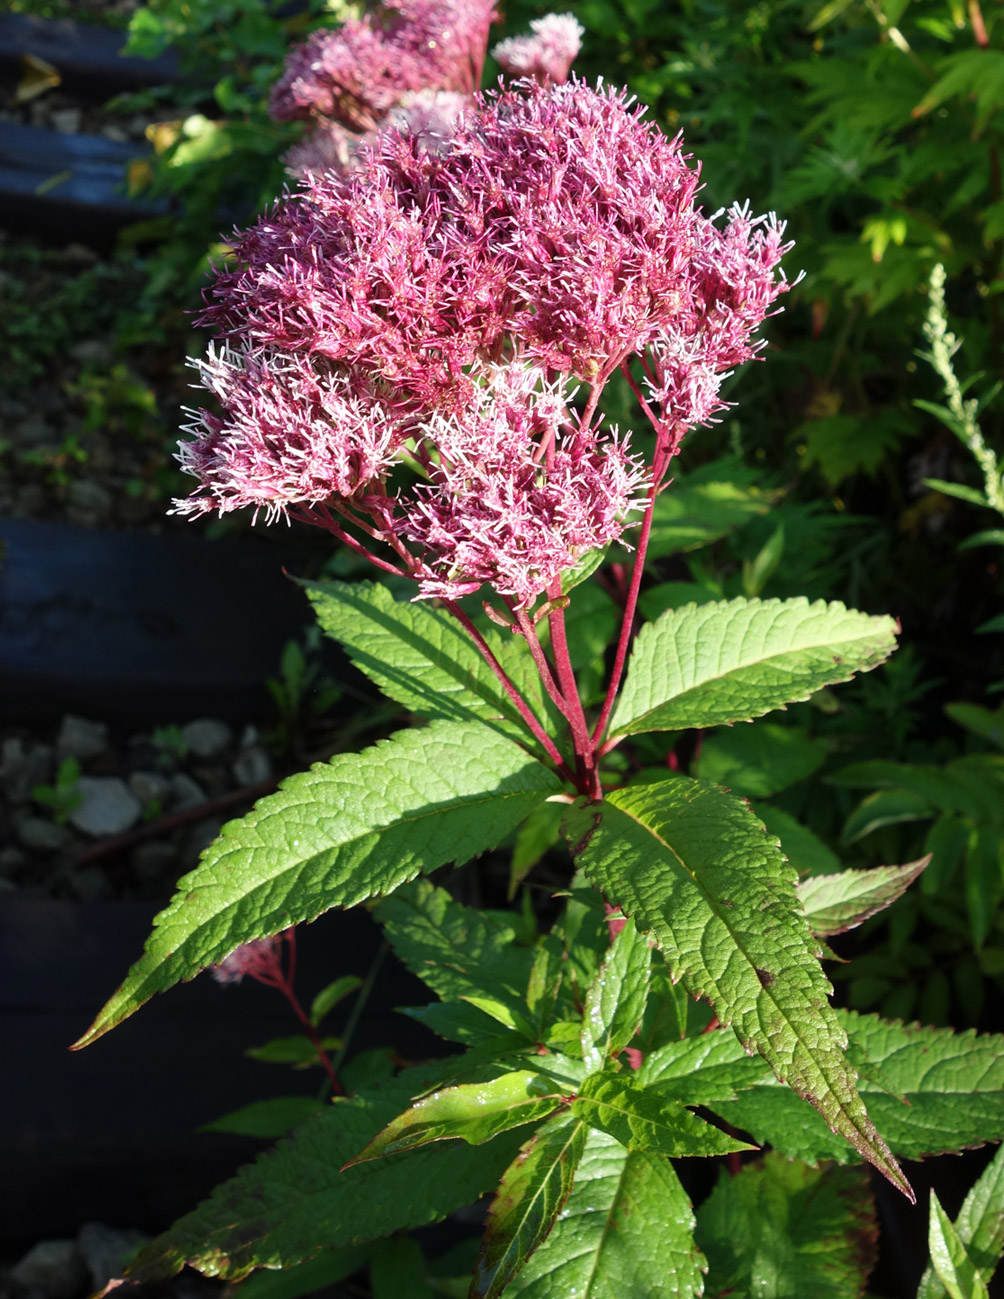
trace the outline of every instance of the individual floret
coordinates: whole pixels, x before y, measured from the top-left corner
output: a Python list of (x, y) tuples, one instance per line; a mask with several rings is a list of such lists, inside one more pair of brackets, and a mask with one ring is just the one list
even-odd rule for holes
[(550, 14), (531, 21), (532, 35), (507, 38), (495, 46), (491, 52), (504, 72), (513, 77), (532, 77), (543, 85), (564, 83), (568, 77), (571, 65), (580, 50), (584, 29), (571, 14), (558, 15)]

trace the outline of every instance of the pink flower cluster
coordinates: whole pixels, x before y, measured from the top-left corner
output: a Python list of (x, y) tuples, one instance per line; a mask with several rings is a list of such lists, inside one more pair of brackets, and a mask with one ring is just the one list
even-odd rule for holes
[(489, 27), (496, 14), (493, 0), (397, 0), (393, 5), (382, 2), (377, 10), (336, 29), (319, 29), (291, 53), (283, 76), (273, 89), (270, 102), (271, 115), (280, 120), (322, 117), (360, 132), (372, 131), (406, 95), (421, 91), (453, 91), (468, 95), (478, 89)]
[(281, 956), (284, 933), (271, 937), (255, 940), (240, 946), (219, 964), (210, 968), (213, 978), (220, 984), (227, 985), (239, 983), (247, 976), (272, 984), (281, 978)]
[(508, 38), (494, 47), (492, 54), (504, 72), (513, 77), (533, 77), (542, 84), (563, 84), (567, 79), (571, 65), (580, 50), (583, 29), (571, 14), (560, 15), (550, 14), (530, 22), (533, 35)]
[(437, 452), (428, 487), (419, 487), (397, 523), (400, 536), (421, 545), (433, 574), (420, 579), (421, 596), (473, 593), (485, 582), (523, 609), (587, 552), (622, 535), (627, 512), (640, 505), (638, 496), (646, 471), (627, 454), (627, 438), (618, 441), (615, 431), (603, 439), (596, 428), (582, 428), (569, 412), (563, 379), (549, 385), (543, 373), (533, 367), (513, 363), (476, 367), (470, 403), (458, 413), (433, 415), (422, 430)]
[[(636, 357), (655, 407), (651, 412), (666, 460), (687, 428), (713, 417), (722, 376), (757, 350), (751, 336), (788, 286), (778, 272), (784, 227), (738, 208), (710, 220), (694, 205), (699, 177), (677, 139), (668, 139), (620, 92), (575, 81), (546, 86), (530, 80), (479, 100), (436, 151), (425, 148), (413, 133), (388, 130), (360, 153), (351, 172), (317, 174), (234, 241), (232, 257), (217, 273), (204, 315), (232, 348), (204, 363), (203, 380), (220, 398), (223, 414), (199, 414), (181, 461), (201, 485), (182, 511), (260, 507), (274, 515), (302, 505), (330, 506), (389, 543), (424, 594), (461, 594), (485, 582), (524, 608), (584, 552), (621, 536), (643, 476), (622, 438), (599, 434), (595, 403), (608, 377)], [(387, 479), (401, 456), (428, 480), (394, 494)], [(561, 376), (576, 376), (590, 388), (581, 414), (570, 409)]]

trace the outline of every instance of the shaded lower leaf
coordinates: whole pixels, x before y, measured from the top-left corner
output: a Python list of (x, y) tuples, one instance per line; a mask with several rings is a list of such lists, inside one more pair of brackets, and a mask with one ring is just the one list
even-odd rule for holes
[[(1004, 1253), (1004, 1146), (1000, 1146), (990, 1164), (967, 1195), (954, 1227), (983, 1284), (990, 1281)], [(928, 1265), (917, 1293), (917, 1299), (946, 1299), (948, 1292), (933, 1267)]]
[(885, 866), (864, 870), (849, 870), (831, 875), (818, 875), (798, 882), (797, 891), (807, 920), (813, 932), (820, 937), (841, 933), (853, 928), (894, 902), (920, 874), (931, 860), (929, 855), (914, 862), (901, 866)]
[(313, 1294), (350, 1276), (367, 1262), (371, 1249), (368, 1244), (321, 1251), (316, 1257), (282, 1270), (263, 1270), (246, 1279), (241, 1286), (241, 1299), (297, 1299), (301, 1296)]
[(464, 1001), (497, 1021), (504, 1015), (532, 1036), (526, 993), (533, 966), (533, 952), (528, 948), (515, 946), (513, 927), (486, 913), (454, 901), (446, 891), (420, 879), (378, 904), (374, 913), (399, 959), (446, 1002)]
[[(1004, 1037), (886, 1022), (877, 1016), (838, 1011), (838, 1017), (849, 1036), (849, 1055), (859, 1072), (859, 1089), (878, 1129), (897, 1157), (913, 1159), (959, 1150), (1004, 1138)], [(759, 1144), (771, 1144), (782, 1153), (815, 1162), (826, 1158), (846, 1162), (854, 1157), (849, 1147), (834, 1136), (814, 1111), (764, 1070), (759, 1082), (738, 1094), (734, 1101), (709, 1101), (713, 1110), (730, 1123), (750, 1133)]]
[(506, 1073), (488, 1082), (466, 1084), (437, 1090), (423, 1098), (393, 1120), (360, 1152), (347, 1163), (347, 1167), (445, 1139), (458, 1138), (470, 1144), (480, 1144), (509, 1129), (546, 1117), (561, 1105), (562, 1097), (555, 1093), (553, 1085), (536, 1073), (526, 1070)]
[(372, 1299), (402, 1299), (403, 1295), (410, 1299), (436, 1299), (436, 1294), (426, 1280), (426, 1264), (420, 1245), (412, 1238), (400, 1236), (383, 1242), (374, 1250), (370, 1271)]
[(313, 919), (334, 906), (346, 907), (392, 890), (413, 877), (451, 861), (461, 863), (498, 844), (536, 806), (560, 787), (556, 776), (511, 741), (476, 723), (437, 722), (424, 729), (403, 731), (359, 754), (344, 754), (284, 781), (278, 792), (260, 801), (243, 819), (229, 823), (205, 853), (198, 868), (181, 880), (171, 904), (157, 917), (144, 953), (78, 1045), (85, 1045), (122, 1021), (153, 995), (225, 959), (238, 945)]
[(693, 1239), (694, 1217), (690, 1202), (667, 1158), (643, 1152), (629, 1151), (604, 1132), (589, 1132), (570, 1196), (553, 1230), (506, 1291), (506, 1299), (622, 1299), (635, 1294), (650, 1299), (695, 1299), (702, 1294), (704, 1261)]
[(722, 785), (740, 795), (757, 798), (774, 794), (809, 776), (821, 766), (826, 756), (826, 747), (822, 742), (807, 735), (800, 728), (759, 721), (747, 726), (718, 729), (702, 746), (694, 774)]
[(585, 1079), (571, 1105), (571, 1112), (591, 1126), (611, 1135), (629, 1150), (646, 1151), (670, 1157), (718, 1155), (755, 1148), (745, 1141), (737, 1140), (693, 1114), (682, 1105), (636, 1083), (629, 1076), (594, 1074)]
[(324, 1107), (322, 1102), (313, 1097), (296, 1096), (292, 1097), (281, 1097), (255, 1102), (202, 1126), (199, 1130), (226, 1132), (268, 1139), (278, 1139), (294, 1127), (322, 1111)]
[(441, 1066), (408, 1070), (370, 1096), (338, 1101), (214, 1190), (208, 1199), (143, 1248), (128, 1271), (129, 1279), (143, 1282), (175, 1274), (187, 1263), (207, 1275), (238, 1280), (257, 1267), (284, 1268), (315, 1256), (321, 1243), (330, 1248), (356, 1244), (439, 1220), (493, 1186), (516, 1152), (517, 1139), (507, 1134), (479, 1149), (459, 1142), (444, 1143), (341, 1171), (342, 1165), (396, 1116), (412, 1096), (441, 1077)]
[(616, 790), (600, 806), (576, 805), (567, 818), (565, 832), (581, 867), (606, 897), (634, 919), (640, 932), (653, 934), (670, 967), (693, 997), (707, 998), (722, 1024), (731, 1024), (744, 1047), (762, 1055), (777, 1076), (818, 1108), (827, 1123), (908, 1195), (909, 1187), (874, 1127), (857, 1092), (855, 1071), (843, 1051), (847, 1039), (828, 1001), (829, 987), (817, 958), (817, 945), (798, 909), (794, 871), (747, 806), (712, 784), (673, 776), (665, 781)]
[(810, 1296), (814, 1299), (860, 1299), (876, 1255), (877, 1224), (866, 1173), (834, 1166), (821, 1171), (770, 1154), (731, 1176), (723, 1173), (714, 1192), (698, 1211), (696, 1241), (708, 1258), (707, 1299), (758, 1299), (762, 1296)]
[(522, 1148), (516, 1158), (503, 1175), (489, 1212), (486, 1230), (470, 1291), (470, 1299), (495, 1299), (516, 1276), (537, 1247), (545, 1240), (570, 1193), (578, 1164), (584, 1150), (588, 1129), (583, 1122), (566, 1113), (546, 1121)]
[(608, 1057), (616, 1056), (631, 1041), (643, 1016), (648, 992), (651, 954), (648, 939), (639, 934), (633, 920), (627, 919), (615, 937), (587, 993), (582, 1021), (581, 1040), (583, 1059), (589, 1071), (600, 1070)]
[(931, 1264), (938, 1279), (951, 1299), (988, 1299), (987, 1289), (953, 1224), (941, 1205), (933, 1189), (930, 1196), (929, 1245)]

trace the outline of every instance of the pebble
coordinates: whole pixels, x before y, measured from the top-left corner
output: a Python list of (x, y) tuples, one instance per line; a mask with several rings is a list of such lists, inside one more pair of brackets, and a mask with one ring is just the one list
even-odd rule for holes
[(238, 748), (242, 751), (257, 746), (260, 741), (260, 734), (258, 728), (253, 724), (246, 724), (242, 730), (238, 742)]
[(114, 896), (112, 885), (103, 869), (95, 864), (75, 868), (68, 876), (69, 885), (75, 897), (82, 902), (91, 902), (107, 900)]
[(181, 864), (185, 870), (193, 869), (198, 865), (201, 855), (218, 836), (225, 822), (223, 818), (212, 817), (193, 826), (186, 837), (180, 856)]
[(0, 769), (0, 777), (10, 802), (22, 805), (31, 799), (33, 790), (37, 785), (49, 783), (54, 772), (54, 751), (49, 745), (35, 744), (28, 750), (18, 738), (4, 742), (4, 762)]
[(70, 356), (83, 366), (88, 364), (105, 367), (110, 366), (114, 358), (114, 353), (112, 347), (102, 339), (84, 339), (70, 346), (69, 351)]
[(206, 800), (206, 794), (200, 785), (191, 777), (184, 773), (177, 773), (171, 779), (171, 785), (172, 805), (174, 810), (182, 810), (202, 805)]
[(145, 807), (152, 803), (164, 804), (171, 793), (171, 781), (160, 773), (142, 770), (131, 772), (128, 778), (129, 787)]
[(114, 502), (111, 493), (98, 483), (85, 478), (77, 480), (71, 484), (68, 490), (66, 512), (70, 521), (80, 526), (93, 526), (107, 521), (111, 516)]
[(11, 845), (0, 849), (0, 877), (5, 878), (17, 874), (27, 865), (28, 859), (22, 851), (15, 846)]
[(80, 108), (71, 107), (52, 111), (49, 115), (49, 121), (51, 128), (57, 132), (65, 134), (76, 134), (80, 132), (82, 121), (82, 112)]
[(13, 440), (24, 447), (35, 447), (45, 444), (55, 443), (57, 436), (53, 425), (37, 414), (33, 414), (16, 425), (13, 430)]
[(273, 774), (272, 762), (267, 753), (259, 747), (254, 747), (246, 750), (236, 759), (232, 766), (232, 773), (234, 778), (241, 787), (246, 787), (257, 784), (271, 778)]
[(32, 852), (50, 853), (58, 851), (66, 847), (73, 837), (67, 827), (41, 817), (27, 816), (15, 821), (15, 832), (20, 843)]
[(177, 850), (171, 843), (163, 840), (154, 840), (137, 845), (130, 856), (130, 864), (138, 882), (145, 884), (153, 883), (160, 880), (176, 867), (177, 861)]
[(43, 513), (47, 505), (48, 497), (44, 488), (39, 483), (26, 483), (19, 487), (15, 495), (12, 510), (13, 518), (31, 518)]
[(95, 757), (106, 749), (108, 741), (108, 728), (106, 724), (68, 714), (63, 718), (56, 741), (56, 756), (59, 761), (69, 758), (74, 758), (80, 761)]
[(17, 1290), (29, 1291), (48, 1299), (70, 1299), (87, 1284), (88, 1274), (86, 1264), (74, 1240), (39, 1240), (10, 1270), (9, 1279)]
[(231, 728), (222, 721), (206, 718), (190, 722), (181, 729), (190, 754), (198, 758), (209, 759), (219, 756), (231, 745), (233, 738)]
[(142, 1233), (134, 1229), (113, 1228), (102, 1223), (93, 1222), (85, 1224), (79, 1231), (76, 1244), (90, 1274), (90, 1282), (93, 1289), (100, 1290), (112, 1279), (120, 1276), (125, 1260), (132, 1251), (147, 1239)]
[(139, 820), (142, 810), (140, 801), (126, 783), (117, 777), (93, 777), (83, 776), (78, 782), (77, 787), (82, 797), (79, 805), (70, 815), (70, 823), (82, 832), (96, 838), (116, 835), (127, 831)]

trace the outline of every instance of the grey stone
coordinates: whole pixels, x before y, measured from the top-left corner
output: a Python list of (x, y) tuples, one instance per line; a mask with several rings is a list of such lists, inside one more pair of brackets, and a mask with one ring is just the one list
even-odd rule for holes
[(18, 518), (31, 518), (43, 512), (47, 501), (45, 489), (38, 483), (26, 483), (17, 490), (14, 500), (13, 515)]
[(108, 740), (108, 728), (106, 724), (67, 714), (63, 719), (56, 740), (56, 758), (61, 761), (66, 758), (74, 758), (81, 761), (97, 756), (106, 749)]
[(152, 803), (165, 804), (171, 792), (171, 781), (161, 773), (139, 770), (129, 775), (128, 780), (129, 786), (145, 807)]
[(185, 725), (182, 730), (189, 752), (196, 757), (206, 759), (216, 758), (231, 745), (233, 738), (231, 728), (222, 721), (207, 718), (193, 721)]
[(84, 902), (91, 902), (108, 900), (114, 896), (114, 890), (104, 870), (95, 864), (74, 868), (68, 875), (69, 885), (77, 899)]
[(0, 894), (9, 894), (18, 892), (18, 885), (13, 881), (0, 875)]
[(129, 138), (128, 133), (120, 127), (112, 124), (108, 124), (103, 127), (101, 133), (106, 138), (118, 142), (127, 142)]
[(84, 776), (78, 781), (77, 788), (82, 796), (80, 804), (70, 815), (70, 821), (75, 828), (93, 837), (111, 836), (125, 832), (137, 822), (142, 812), (142, 805), (131, 789), (118, 777), (92, 777)]
[(52, 853), (64, 848), (72, 841), (72, 835), (67, 827), (41, 817), (25, 816), (15, 822), (15, 833), (22, 846), (33, 852), (42, 853)]
[(171, 779), (171, 785), (172, 805), (175, 810), (183, 810), (201, 805), (206, 801), (206, 794), (200, 785), (191, 777), (184, 773), (177, 773)]
[(84, 526), (105, 522), (111, 515), (113, 507), (113, 499), (109, 491), (98, 483), (88, 479), (80, 479), (70, 485), (67, 495), (67, 514), (71, 521)]
[(85, 1262), (74, 1240), (44, 1240), (35, 1244), (10, 1270), (9, 1278), (17, 1290), (32, 1291), (48, 1299), (70, 1299), (87, 1284), (88, 1274)]
[(105, 367), (110, 366), (114, 358), (114, 351), (108, 343), (100, 339), (84, 339), (70, 346), (69, 355), (82, 364), (91, 364)]
[(23, 852), (12, 844), (0, 849), (0, 877), (7, 877), (18, 874), (27, 864), (28, 860)]
[(148, 1238), (143, 1233), (131, 1228), (114, 1228), (102, 1223), (86, 1223), (77, 1235), (77, 1245), (90, 1274), (91, 1286), (96, 1290), (102, 1289), (111, 1280), (120, 1276), (127, 1257)]
[(267, 753), (259, 747), (255, 747), (246, 750), (233, 762), (232, 771), (234, 778), (240, 786), (245, 787), (257, 784), (271, 778), (273, 774), (272, 762)]
[(180, 856), (181, 864), (186, 870), (193, 869), (198, 865), (201, 854), (218, 837), (224, 823), (224, 818), (211, 817), (194, 826), (187, 835)]
[(177, 861), (177, 850), (173, 844), (164, 840), (154, 840), (137, 845), (131, 855), (130, 862), (137, 879), (142, 883), (152, 883), (161, 879), (175, 868)]
[(52, 129), (59, 133), (70, 134), (76, 134), (80, 132), (82, 121), (82, 112), (80, 108), (71, 107), (52, 111), (49, 115), (49, 121)]
[(13, 431), (14, 440), (23, 447), (33, 448), (47, 443), (51, 444), (56, 438), (55, 430), (49, 422), (37, 414), (32, 414), (18, 424)]
[(4, 743), (4, 761), (0, 771), (0, 778), (12, 803), (21, 804), (29, 801), (36, 785), (49, 783), (54, 773), (54, 751), (49, 745), (36, 744), (27, 750), (22, 741), (16, 739)]
[(258, 728), (252, 724), (248, 724), (242, 729), (238, 742), (238, 749), (242, 751), (257, 746), (260, 741), (260, 734)]

